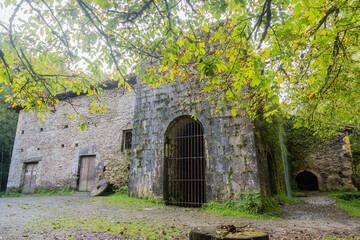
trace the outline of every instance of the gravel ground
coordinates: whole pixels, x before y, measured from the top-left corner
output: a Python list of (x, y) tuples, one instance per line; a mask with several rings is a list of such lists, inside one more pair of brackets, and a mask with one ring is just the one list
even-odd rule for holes
[[(327, 196), (317, 194), (302, 198), (304, 203), (294, 204), (287, 204), (281, 207), (283, 214), (283, 220), (258, 220), (235, 217), (226, 217), (215, 214), (206, 213), (192, 209), (157, 205), (140, 208), (122, 208), (101, 204), (100, 198), (90, 198), (86, 193), (69, 196), (52, 196), (9, 198), (0, 198), (0, 239), (67, 239), (71, 235), (73, 239), (133, 239), (138, 237), (111, 236), (105, 232), (96, 232), (80, 229), (70, 232), (49, 231), (32, 233), (27, 227), (48, 219), (71, 215), (76, 218), (95, 216), (109, 216), (112, 221), (119, 222), (139, 220), (157, 223), (164, 222), (178, 226), (183, 226), (185, 232), (197, 227), (214, 227), (224, 224), (232, 224), (239, 225), (248, 224), (268, 232), (271, 239), (321, 239), (325, 236), (344, 237), (356, 239), (360, 239), (360, 218), (351, 217), (345, 212), (335, 207), (335, 202)], [(176, 237), (164, 237), (168, 239), (173, 239)], [(188, 237), (180, 237), (176, 239), (185, 239)]]

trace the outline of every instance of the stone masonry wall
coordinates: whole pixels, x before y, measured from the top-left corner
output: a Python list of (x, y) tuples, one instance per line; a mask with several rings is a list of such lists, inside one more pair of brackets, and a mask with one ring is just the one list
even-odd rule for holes
[(319, 184), (319, 190), (324, 191), (352, 191), (356, 190), (352, 182), (353, 170), (351, 155), (351, 151), (349, 141), (349, 137), (347, 133), (343, 133), (336, 137), (315, 147), (300, 163), (298, 168), (293, 171), (294, 174), (293, 179), (295, 179), (296, 175), (301, 172), (306, 171), (312, 172), (317, 177)]
[(233, 117), (229, 110), (224, 110), (222, 114), (211, 114), (209, 103), (205, 101), (200, 103), (178, 106), (178, 102), (186, 96), (186, 82), (179, 82), (169, 85), (162, 85), (158, 88), (151, 88), (145, 85), (138, 84), (134, 119), (133, 142), (129, 180), (129, 195), (141, 197), (151, 196), (163, 198), (163, 187), (164, 139), (164, 135), (170, 123), (179, 116), (191, 116), (196, 108), (196, 118), (202, 124), (204, 131), (206, 166), (205, 172), (206, 176), (206, 200), (223, 200), (227, 197), (231, 197), (242, 191), (260, 190), (253, 129), (248, 118)]
[[(21, 191), (24, 179), (24, 170), (26, 163), (34, 162), (38, 162), (36, 185), (36, 190), (60, 189), (67, 185), (76, 188), (79, 174), (79, 163), (81, 156), (96, 155), (94, 176), (97, 177), (103, 170), (105, 166), (111, 164), (108, 168), (109, 172), (105, 172), (105, 176), (113, 176), (112, 183), (116, 185), (116, 181), (123, 181), (123, 179), (116, 178), (116, 173), (111, 173), (112, 168), (114, 172), (117, 169), (127, 167), (129, 163), (129, 158), (127, 153), (121, 149), (123, 130), (132, 128), (135, 99), (135, 92), (130, 93), (121, 89), (106, 89), (100, 99), (100, 100), (107, 103), (110, 109), (107, 113), (99, 114), (90, 114), (88, 109), (89, 105), (95, 98), (87, 96), (80, 96), (61, 101), (56, 107), (56, 112), (47, 116), (45, 123), (37, 118), (37, 113), (21, 111), (19, 118), (15, 140), (7, 187), (8, 191), (14, 190)], [(78, 119), (70, 120), (66, 115), (76, 114), (72, 106), (66, 101), (70, 101), (78, 112), (82, 114), (88, 114), (89, 118), (89, 122), (88, 131), (79, 131)], [(116, 162), (117, 167), (113, 167)]]

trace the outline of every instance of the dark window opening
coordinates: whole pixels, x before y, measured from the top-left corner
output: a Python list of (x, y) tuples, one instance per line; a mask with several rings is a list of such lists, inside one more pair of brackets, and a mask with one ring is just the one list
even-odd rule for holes
[(43, 128), (40, 128), (41, 133), (43, 130)]
[(314, 191), (319, 190), (318, 184), (318, 180), (316, 176), (312, 173), (308, 171), (303, 171), (305, 172), (300, 172), (296, 177), (296, 182), (299, 190), (310, 191)]
[(78, 147), (78, 143), (75, 143), (75, 147)]
[(64, 144), (62, 144), (61, 146), (63, 149), (64, 145)]
[(40, 150), (40, 148), (37, 148), (37, 150)]
[(21, 152), (23, 152), (23, 149), (21, 149)]
[(24, 134), (24, 130), (23, 131), (22, 129), (21, 134)]
[(132, 130), (124, 130), (123, 135), (123, 150), (126, 150), (131, 149), (132, 143)]
[(171, 124), (166, 132), (164, 142), (165, 142), (164, 177), (164, 199), (166, 204), (187, 207), (201, 207), (202, 204), (206, 202), (206, 198), (205, 189), (206, 185), (205, 180), (205, 158), (204, 143), (203, 128), (201, 123), (189, 117), (181, 117), (172, 124)]
[(65, 124), (64, 129), (69, 127), (67, 126), (69, 125), (66, 125)]

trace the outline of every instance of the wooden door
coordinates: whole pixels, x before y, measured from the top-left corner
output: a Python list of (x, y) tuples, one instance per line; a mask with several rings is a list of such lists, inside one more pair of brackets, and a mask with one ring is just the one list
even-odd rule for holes
[(80, 158), (80, 167), (79, 186), (79, 191), (86, 191), (84, 192), (90, 191), (91, 188), (94, 183), (95, 178), (94, 180), (95, 161), (95, 156), (85, 156)]
[(26, 194), (30, 194), (34, 193), (35, 188), (36, 184), (36, 179), (38, 163), (27, 163), (25, 169), (25, 175), (24, 180), (23, 189), (22, 193)]

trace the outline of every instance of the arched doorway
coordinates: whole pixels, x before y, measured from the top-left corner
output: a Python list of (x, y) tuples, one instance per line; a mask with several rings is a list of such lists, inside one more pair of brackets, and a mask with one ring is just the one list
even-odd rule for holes
[(318, 181), (316, 175), (311, 172), (307, 171), (302, 171), (304, 172), (300, 172), (296, 177), (296, 182), (299, 190), (310, 191), (314, 191), (319, 190)]
[(166, 204), (187, 207), (199, 207), (206, 202), (205, 195), (205, 158), (203, 130), (202, 124), (198, 121), (193, 119), (189, 116), (184, 116), (176, 119), (170, 124), (165, 134), (164, 159), (164, 200)]

